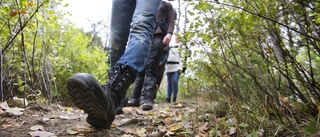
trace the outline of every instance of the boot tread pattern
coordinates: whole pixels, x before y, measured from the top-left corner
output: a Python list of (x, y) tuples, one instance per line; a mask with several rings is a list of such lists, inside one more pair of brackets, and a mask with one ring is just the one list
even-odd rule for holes
[(107, 115), (105, 111), (100, 104), (102, 102), (98, 100), (93, 93), (92, 89), (86, 86), (79, 83), (74, 82), (70, 81), (71, 82), (68, 82), (67, 86), (69, 93), (68, 93), (71, 98), (71, 99), (77, 107), (83, 110), (84, 110), (85, 113), (87, 113), (92, 116), (95, 117), (103, 119), (106, 119)]

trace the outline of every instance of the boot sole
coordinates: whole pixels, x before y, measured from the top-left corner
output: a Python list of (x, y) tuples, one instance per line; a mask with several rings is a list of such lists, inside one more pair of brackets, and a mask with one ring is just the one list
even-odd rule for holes
[(99, 83), (91, 76), (87, 74), (81, 73), (68, 78), (67, 85), (68, 93), (71, 99), (76, 106), (81, 109), (85, 111), (84, 112), (93, 117), (106, 120), (111, 124), (114, 119), (114, 113), (113, 111), (113, 116), (111, 111), (115, 109), (114, 108), (110, 108), (110, 110), (107, 110), (107, 105), (111, 107), (113, 107), (113, 105), (108, 104), (105, 103), (111, 103), (106, 97)]

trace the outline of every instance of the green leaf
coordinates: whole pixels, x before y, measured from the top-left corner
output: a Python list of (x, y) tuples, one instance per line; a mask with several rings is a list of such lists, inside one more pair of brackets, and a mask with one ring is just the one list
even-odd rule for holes
[(24, 81), (19, 78), (18, 81), (18, 85), (22, 85), (25, 81)]
[(245, 123), (241, 123), (240, 125), (239, 123), (239, 126), (245, 128), (249, 126), (249, 125)]
[(256, 131), (253, 131), (251, 134), (252, 137), (259, 137)]
[(306, 132), (310, 134), (316, 134), (318, 131), (317, 124), (316, 126), (316, 121), (312, 121), (310, 125), (311, 126), (308, 126), (304, 128), (305, 132)]
[(36, 13), (35, 16), (38, 21), (43, 23), (44, 21), (43, 17), (41, 17), (43, 16), (39, 14), (41, 13)]
[(28, 5), (28, 0), (20, 0), (20, 3), (22, 7), (26, 7), (27, 3)]

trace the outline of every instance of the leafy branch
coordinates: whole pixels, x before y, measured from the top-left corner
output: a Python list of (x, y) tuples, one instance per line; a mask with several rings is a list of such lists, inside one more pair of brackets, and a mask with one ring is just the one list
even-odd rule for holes
[(2, 49), (2, 53), (3, 55), (15, 39), (20, 33), (23, 29), (24, 31), (24, 28), (28, 25), (29, 21), (33, 18), (38, 11), (43, 5), (43, 3), (41, 3), (37, 8), (27, 20), (26, 23), (25, 21), (21, 27), (14, 36), (10, 39), (9, 40), (6, 44), (3, 50)]

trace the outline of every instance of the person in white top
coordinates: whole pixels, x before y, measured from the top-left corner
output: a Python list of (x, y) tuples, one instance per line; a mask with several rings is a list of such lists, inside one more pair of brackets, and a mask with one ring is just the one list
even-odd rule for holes
[(182, 47), (182, 44), (177, 37), (176, 37), (174, 45), (171, 45), (169, 49), (169, 54), (167, 59), (166, 70), (168, 85), (167, 96), (166, 101), (167, 103), (171, 103), (171, 97), (173, 93), (173, 95), (172, 102), (176, 102), (178, 91), (178, 84), (180, 75), (182, 72), (183, 65), (182, 58), (183, 60), (180, 48)]

